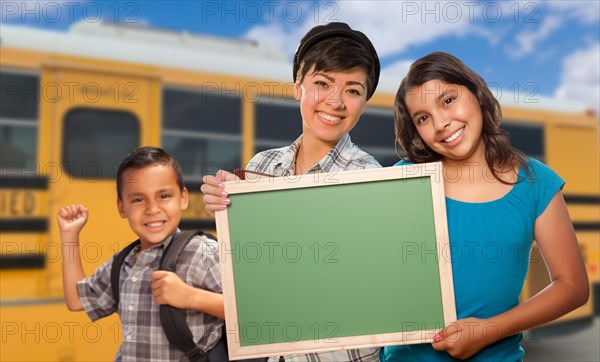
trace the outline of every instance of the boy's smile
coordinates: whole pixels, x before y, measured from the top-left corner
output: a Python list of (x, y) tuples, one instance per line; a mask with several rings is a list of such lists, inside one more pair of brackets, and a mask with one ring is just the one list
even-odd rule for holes
[(181, 192), (177, 184), (175, 172), (170, 166), (166, 165), (155, 164), (144, 168), (126, 170), (123, 175), (122, 200), (117, 200), (120, 217), (127, 218), (131, 228), (140, 239), (143, 250), (160, 243), (175, 232), (179, 224), (181, 211), (188, 207), (188, 194), (185, 188)]

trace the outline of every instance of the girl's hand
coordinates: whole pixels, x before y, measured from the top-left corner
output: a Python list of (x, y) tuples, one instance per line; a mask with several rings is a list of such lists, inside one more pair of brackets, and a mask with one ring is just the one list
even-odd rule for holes
[(67, 233), (78, 234), (82, 229), (86, 223), (88, 219), (88, 209), (80, 204), (73, 204), (63, 208), (58, 212), (57, 217), (58, 222), (61, 233)]
[(220, 211), (225, 210), (230, 203), (227, 192), (224, 189), (222, 182), (239, 180), (238, 176), (223, 170), (219, 170), (214, 177), (209, 175), (202, 177), (203, 184), (200, 191), (204, 194), (203, 201), (205, 205), (205, 209), (210, 215), (214, 216), (215, 211)]
[(452, 357), (460, 359), (466, 359), (472, 356), (488, 345), (496, 341), (495, 337), (501, 334), (498, 329), (499, 327), (489, 320), (474, 318), (465, 318), (455, 322), (441, 330), (434, 338), (433, 348), (438, 351), (447, 351)]

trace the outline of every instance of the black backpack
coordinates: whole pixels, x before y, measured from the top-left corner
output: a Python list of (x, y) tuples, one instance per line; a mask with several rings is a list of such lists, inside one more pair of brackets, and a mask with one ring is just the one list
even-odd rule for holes
[[(225, 326), (223, 329), (223, 333), (221, 338), (214, 348), (206, 352), (200, 349), (193, 340), (193, 336), (185, 318), (185, 311), (168, 305), (160, 305), (160, 318), (161, 324), (169, 342), (184, 352), (191, 362), (228, 362), (226, 334)], [(197, 235), (203, 235), (215, 240), (214, 236), (198, 231), (182, 231), (174, 234), (172, 240), (164, 251), (159, 264), (159, 270), (163, 270), (175, 272), (177, 261), (181, 252), (193, 237)], [(111, 286), (114, 298), (118, 306), (120, 297), (119, 293), (120, 285), (120, 278), (119, 278), (121, 267), (126, 257), (132, 249), (140, 243), (139, 239), (130, 244), (114, 256), (111, 272)]]

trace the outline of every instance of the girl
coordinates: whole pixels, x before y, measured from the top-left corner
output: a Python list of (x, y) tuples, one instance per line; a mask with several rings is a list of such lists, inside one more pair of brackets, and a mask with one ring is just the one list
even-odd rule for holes
[[(587, 302), (589, 291), (587, 277), (575, 234), (561, 191), (565, 181), (545, 165), (511, 147), (508, 134), (499, 127), (501, 116), (500, 106), (482, 78), (453, 56), (443, 53), (433, 53), (416, 61), (402, 81), (395, 99), (396, 142), (406, 151), (409, 161), (401, 161), (396, 165), (436, 161), (442, 161), (458, 320), (435, 335), (433, 344), (385, 347), (380, 355), (384, 361), (445, 361), (453, 358), (496, 361), (520, 361), (525, 353), (520, 346), (522, 331), (553, 320)], [(520, 305), (519, 297), (527, 272), (530, 252), (534, 238), (545, 261), (551, 280), (551, 285)]]

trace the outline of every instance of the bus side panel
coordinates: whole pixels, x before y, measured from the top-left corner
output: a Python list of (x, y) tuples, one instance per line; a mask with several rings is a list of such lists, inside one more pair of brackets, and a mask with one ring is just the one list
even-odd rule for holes
[[(2, 347), (0, 351), (0, 361), (113, 361), (121, 339), (121, 333), (118, 318), (115, 314), (94, 323), (90, 321), (85, 312), (74, 313), (69, 311), (61, 300), (49, 300), (47, 304), (37, 304), (17, 306), (3, 306), (0, 310), (0, 318), (2, 322)], [(37, 302), (42, 303), (43, 299)]]
[[(600, 252), (600, 209), (598, 201), (600, 193), (599, 169), (600, 159), (598, 132), (598, 119), (584, 115), (567, 115), (547, 114), (545, 118), (545, 162), (567, 182), (562, 191), (574, 226), (588, 275), (591, 290), (600, 283)], [(534, 295), (548, 285), (550, 281), (544, 262), (537, 248), (533, 248), (529, 273), (522, 298), (526, 299)], [(559, 321), (591, 317), (594, 312), (594, 294), (592, 293), (588, 302), (583, 306), (559, 319)]]
[(600, 283), (600, 260), (598, 251), (600, 246), (600, 155), (598, 119), (590, 116), (582, 117), (566, 116), (561, 118), (554, 116), (551, 121), (552, 127), (548, 127), (548, 141), (553, 145), (548, 152), (549, 165), (567, 181), (563, 191), (582, 251), (585, 261), (591, 285)]

